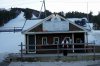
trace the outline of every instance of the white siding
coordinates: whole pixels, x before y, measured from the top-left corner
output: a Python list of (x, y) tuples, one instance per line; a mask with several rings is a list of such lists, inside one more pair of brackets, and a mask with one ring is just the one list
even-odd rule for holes
[(69, 22), (63, 21), (47, 21), (43, 23), (43, 30), (46, 31), (68, 31), (69, 29)]

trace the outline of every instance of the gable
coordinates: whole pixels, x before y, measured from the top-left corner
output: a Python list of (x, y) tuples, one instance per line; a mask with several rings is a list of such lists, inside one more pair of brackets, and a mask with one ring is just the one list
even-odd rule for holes
[(29, 31), (30, 32), (42, 32), (43, 31), (42, 28), (42, 24), (39, 25)]
[(53, 14), (49, 16), (44, 19), (40, 22), (34, 26), (30, 28), (26, 31), (26, 33), (29, 32), (62, 32), (75, 31), (84, 31), (86, 30), (82, 27), (72, 22), (71, 21), (64, 18), (56, 14)]
[(69, 31), (82, 31), (84, 30), (70, 23), (69, 24)]

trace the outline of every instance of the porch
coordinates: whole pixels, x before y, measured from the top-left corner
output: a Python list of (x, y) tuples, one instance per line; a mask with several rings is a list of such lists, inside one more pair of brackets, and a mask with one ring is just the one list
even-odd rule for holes
[[(77, 32), (75, 33), (58, 33), (44, 34), (36, 34), (28, 35), (24, 36), (26, 37), (26, 53), (32, 53), (43, 54), (41, 53), (46, 54), (61, 53), (65, 50), (66, 50), (70, 53), (75, 53), (73, 52), (78, 53), (82, 52), (86, 52), (88, 51), (84, 49), (86, 48), (88, 44), (92, 44), (91, 43), (87, 43), (87, 34), (83, 32)], [(66, 49), (65, 47), (66, 45)]]

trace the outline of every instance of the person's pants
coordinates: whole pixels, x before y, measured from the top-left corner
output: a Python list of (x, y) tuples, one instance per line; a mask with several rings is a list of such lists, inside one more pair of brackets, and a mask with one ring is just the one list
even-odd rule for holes
[(68, 53), (67, 50), (63, 50), (63, 55), (66, 56), (67, 56)]

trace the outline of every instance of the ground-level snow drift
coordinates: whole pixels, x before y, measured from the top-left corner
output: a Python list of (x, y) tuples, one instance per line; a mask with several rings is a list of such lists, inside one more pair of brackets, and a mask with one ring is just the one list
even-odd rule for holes
[(1, 63), (4, 59), (5, 61), (5, 59), (8, 55), (8, 53), (0, 53), (0, 61)]
[(86, 66), (94, 64), (98, 64), (100, 62), (98, 61), (77, 61), (73, 62), (13, 62), (8, 66)]
[(94, 41), (95, 41), (95, 44), (100, 46), (100, 30), (93, 30), (90, 32), (88, 32), (88, 42), (91, 43)]
[(24, 35), (21, 34), (21, 32), (15, 32), (17, 33), (11, 32), (1, 32), (0, 35), (0, 53), (7, 53), (5, 52), (10, 53), (15, 53), (19, 52), (20, 48), (18, 45), (22, 43), (20, 42), (24, 42)]

